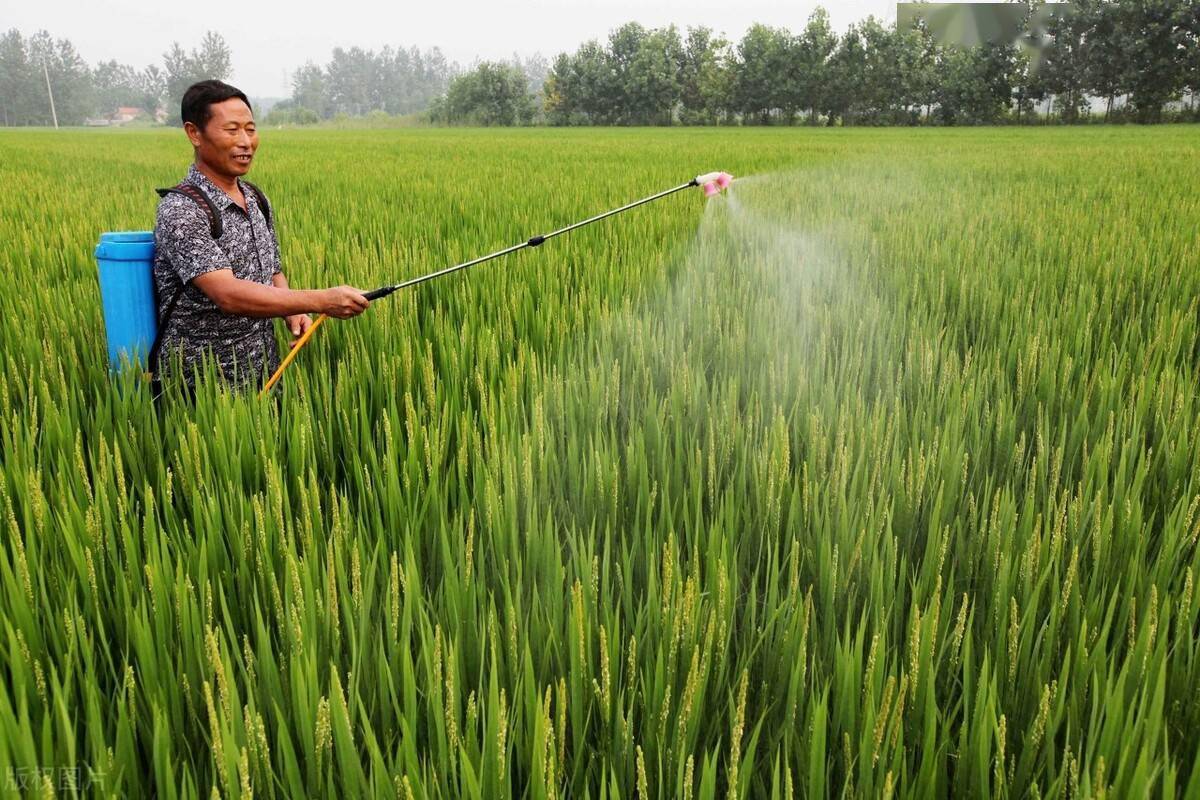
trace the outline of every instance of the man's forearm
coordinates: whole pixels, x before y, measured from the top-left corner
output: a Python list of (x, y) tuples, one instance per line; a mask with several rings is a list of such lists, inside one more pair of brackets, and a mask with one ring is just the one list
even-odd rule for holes
[(230, 314), (255, 317), (281, 317), (320, 311), (325, 305), (325, 290), (295, 290), (288, 288), (286, 280), (280, 272), (272, 278), (273, 286), (268, 286), (236, 278), (229, 274), (213, 280), (204, 275), (197, 277), (196, 282), (221, 310)]
[(317, 290), (294, 290), (286, 287), (286, 280), (280, 272), (272, 277), (272, 285), (268, 286), (236, 278), (231, 269), (218, 269), (198, 275), (191, 281), (225, 313), (253, 317), (284, 317), (314, 312), (345, 319), (358, 315), (369, 306), (370, 301), (358, 288), (344, 285)]
[(321, 308), (321, 290), (294, 290), (285, 287), (265, 286), (249, 281), (240, 281), (235, 290), (232, 286), (224, 298), (224, 302), (216, 301), (223, 311), (232, 314), (255, 317), (281, 317), (312, 312)]

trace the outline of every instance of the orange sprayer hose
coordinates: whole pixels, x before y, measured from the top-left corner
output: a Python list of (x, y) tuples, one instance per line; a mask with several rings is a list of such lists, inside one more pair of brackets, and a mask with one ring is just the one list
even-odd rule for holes
[(279, 379), (286, 368), (295, 358), (301, 349), (313, 335), (317, 329), (328, 317), (323, 313), (313, 323), (303, 335), (298, 340), (259, 393), (260, 397), (272, 388)]

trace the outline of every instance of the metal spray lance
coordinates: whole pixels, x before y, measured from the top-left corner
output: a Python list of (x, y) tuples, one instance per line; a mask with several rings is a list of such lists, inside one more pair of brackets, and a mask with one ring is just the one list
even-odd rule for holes
[[(478, 258), (399, 283), (378, 288), (364, 294), (367, 299), (372, 301), (386, 296), (401, 289), (411, 287), (529, 247), (538, 247), (548, 240), (595, 222), (692, 187), (701, 187), (706, 197), (712, 197), (725, 190), (734, 178), (726, 172), (711, 172), (694, 177), (685, 183), (548, 233), (534, 236), (526, 241)], [(328, 316), (322, 313), (313, 323), (286, 356), (260, 392), (260, 396), (272, 388), (302, 348)]]

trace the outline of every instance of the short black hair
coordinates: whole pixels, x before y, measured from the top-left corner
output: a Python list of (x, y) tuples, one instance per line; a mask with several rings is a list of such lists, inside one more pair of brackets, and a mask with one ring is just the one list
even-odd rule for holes
[(212, 116), (210, 104), (219, 103), (232, 98), (239, 98), (253, 111), (251, 104), (245, 94), (240, 90), (219, 80), (211, 79), (192, 84), (184, 93), (181, 104), (181, 123), (191, 122), (202, 131)]

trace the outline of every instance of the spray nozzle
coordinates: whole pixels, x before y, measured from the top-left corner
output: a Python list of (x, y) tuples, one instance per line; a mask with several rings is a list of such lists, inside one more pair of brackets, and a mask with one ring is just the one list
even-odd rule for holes
[(722, 171), (720, 172), (712, 172), (698, 176), (694, 179), (698, 185), (702, 186), (706, 197), (711, 197), (718, 194), (729, 186), (734, 176)]

